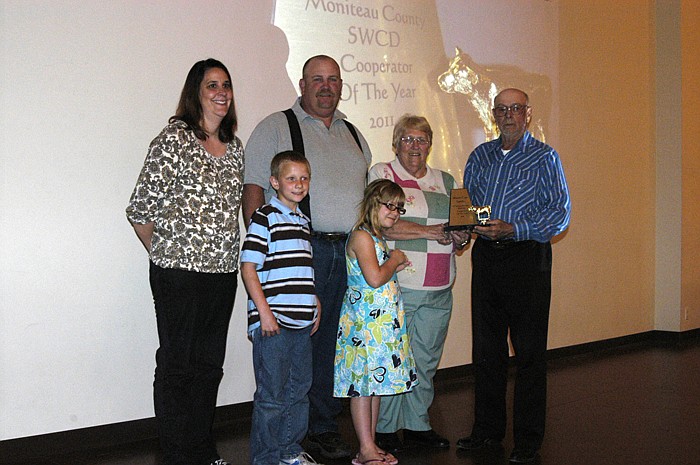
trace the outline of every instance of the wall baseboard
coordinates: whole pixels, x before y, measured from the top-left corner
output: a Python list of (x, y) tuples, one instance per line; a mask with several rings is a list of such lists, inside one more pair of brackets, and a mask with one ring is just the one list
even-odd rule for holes
[[(27, 461), (37, 458), (64, 455), (80, 451), (105, 449), (125, 444), (157, 440), (157, 429), (154, 417), (137, 420), (8, 440), (0, 441), (0, 463), (10, 465), (14, 462)], [(634, 350), (647, 347), (664, 346), (672, 347), (696, 342), (700, 337), (700, 329), (682, 332), (652, 331), (549, 350), (548, 358), (552, 361), (583, 355), (596, 354), (622, 350)], [(214, 428), (245, 432), (249, 430), (252, 411), (252, 401), (223, 406), (217, 408)], [(471, 377), (472, 365), (463, 365), (438, 370), (435, 379), (436, 390), (447, 390), (452, 386), (463, 383)]]

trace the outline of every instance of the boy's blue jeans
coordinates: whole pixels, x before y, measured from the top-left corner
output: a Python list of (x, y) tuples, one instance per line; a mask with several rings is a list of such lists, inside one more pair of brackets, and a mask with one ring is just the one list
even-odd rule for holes
[(295, 330), (281, 327), (281, 334), (263, 337), (259, 327), (252, 332), (253, 352), (253, 365), (257, 388), (254, 397), (251, 434), (251, 462), (255, 465), (263, 465), (278, 464), (281, 459), (288, 459), (298, 456), (303, 450), (300, 444), (307, 432), (309, 407), (308, 394), (312, 380), (312, 361), (311, 326), (303, 329)]

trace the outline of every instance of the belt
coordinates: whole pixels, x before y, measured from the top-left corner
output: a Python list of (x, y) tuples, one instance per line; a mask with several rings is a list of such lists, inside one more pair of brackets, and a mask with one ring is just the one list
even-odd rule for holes
[(478, 241), (488, 247), (494, 249), (500, 250), (526, 246), (527, 245), (536, 242), (531, 240), (521, 241), (507, 240), (501, 241), (497, 241), (479, 238)]
[(328, 232), (312, 231), (311, 236), (330, 242), (343, 241), (347, 239), (348, 235), (347, 233), (333, 232)]

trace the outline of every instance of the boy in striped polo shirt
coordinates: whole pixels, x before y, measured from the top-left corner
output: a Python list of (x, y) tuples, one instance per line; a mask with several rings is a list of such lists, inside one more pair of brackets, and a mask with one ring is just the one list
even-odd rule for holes
[(321, 310), (315, 293), (309, 218), (298, 209), (299, 202), (308, 194), (310, 178), (310, 165), (304, 156), (294, 151), (286, 151), (278, 154), (272, 159), (270, 183), (278, 195), (253, 213), (241, 254), (241, 275), (248, 294), (248, 334), (253, 343), (253, 364), (256, 382), (251, 435), (251, 461), (252, 465), (263, 464), (306, 465), (317, 463), (303, 451), (300, 444), (308, 428), (308, 395), (312, 378), (312, 353), (311, 336), (318, 328)]

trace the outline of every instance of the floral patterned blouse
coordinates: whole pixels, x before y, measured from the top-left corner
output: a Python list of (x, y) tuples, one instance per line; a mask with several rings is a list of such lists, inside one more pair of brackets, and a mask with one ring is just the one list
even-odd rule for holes
[(154, 223), (150, 260), (160, 267), (211, 273), (233, 272), (237, 270), (240, 238), (238, 215), (241, 199), (244, 169), (243, 145), (238, 138), (228, 144), (226, 153), (220, 157), (215, 157), (208, 153), (192, 131), (183, 122), (177, 121), (170, 124), (151, 142), (146, 159), (126, 211), (128, 219), (135, 224)]

